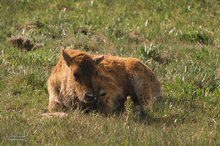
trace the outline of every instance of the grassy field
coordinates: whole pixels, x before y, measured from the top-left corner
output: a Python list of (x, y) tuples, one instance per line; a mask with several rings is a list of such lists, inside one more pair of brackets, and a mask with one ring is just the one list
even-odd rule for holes
[[(41, 0), (0, 0), (0, 145), (110, 145), (220, 145), (220, 22), (220, 0), (182, 0), (178, 1), (166, 0), (141, 0), (137, 1), (131, 0)], [(93, 54), (97, 53), (115, 55), (125, 57), (130, 56), (138, 58), (150, 67), (160, 80), (162, 85), (162, 97), (158, 98), (146, 112), (146, 116), (140, 119), (131, 113), (130, 100), (126, 104), (126, 111), (120, 115), (106, 117), (96, 113), (84, 114), (77, 111), (68, 113), (67, 117), (44, 118), (42, 114), (47, 113), (48, 97), (46, 82), (52, 69), (55, 65), (58, 59), (61, 47), (79, 49)], [(13, 46), (8, 40), (14, 36), (24, 36), (30, 39), (33, 44), (42, 43), (42, 47), (35, 47), (28, 51), (25, 47)], [(21, 140), (12, 140), (11, 136), (23, 136)]]

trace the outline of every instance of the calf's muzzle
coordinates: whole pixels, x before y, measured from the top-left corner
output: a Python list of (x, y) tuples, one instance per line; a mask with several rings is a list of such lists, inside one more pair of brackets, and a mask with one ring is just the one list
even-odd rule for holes
[(87, 102), (91, 102), (95, 100), (96, 100), (94, 92), (91, 90), (90, 90), (86, 92), (83, 97), (85, 98), (83, 99)]

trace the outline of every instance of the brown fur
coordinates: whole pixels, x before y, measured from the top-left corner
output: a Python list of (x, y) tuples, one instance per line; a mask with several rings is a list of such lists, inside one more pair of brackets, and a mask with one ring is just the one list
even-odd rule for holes
[[(115, 80), (115, 83), (116, 87), (108, 86), (105, 87), (102, 92), (107, 92), (104, 98), (100, 96), (102, 93), (99, 94), (98, 101), (103, 104), (105, 108), (109, 107), (114, 109), (105, 109), (105, 111), (114, 111), (119, 107), (124, 107), (121, 105), (117, 105), (118, 103), (123, 104), (126, 99), (127, 96), (131, 96), (132, 100), (134, 103), (134, 110), (137, 114), (141, 113), (143, 109), (142, 105), (147, 105), (152, 99), (153, 98), (160, 95), (160, 93), (161, 89), (159, 80), (156, 77), (150, 69), (139, 60), (135, 58), (124, 58), (113, 56), (104, 56), (104, 60), (98, 65), (99, 69), (103, 71), (105, 75), (106, 73), (114, 79), (108, 79), (110, 80)], [(108, 102), (104, 100), (108, 97)], [(98, 103), (98, 108), (100, 107)]]
[(117, 112), (121, 112), (119, 111), (123, 110), (125, 99), (126, 101), (126, 97), (123, 93), (123, 92), (122, 88), (119, 85), (115, 78), (110, 74), (103, 72), (103, 70), (99, 68), (98, 76), (97, 77), (95, 81), (95, 91), (97, 98), (97, 111), (101, 113), (107, 114), (111, 114)]
[[(62, 48), (60, 58), (57, 64), (53, 70), (49, 78), (47, 83), (49, 94), (49, 111), (57, 110), (58, 109), (62, 109), (65, 107), (69, 109), (83, 108), (84, 109), (88, 107), (86, 106), (92, 107), (94, 106), (93, 101), (95, 101), (94, 91), (93, 87), (93, 83), (95, 79), (96, 75), (96, 64), (98, 64), (102, 59), (103, 61), (103, 57), (93, 57), (92, 59), (91, 55), (90, 55), (86, 53), (73, 50), (65, 50), (65, 52)], [(87, 101), (91, 99), (91, 101)]]
[[(131, 96), (134, 103), (134, 109), (137, 114), (143, 111), (143, 105), (147, 105), (151, 100), (153, 98), (160, 95), (160, 91), (161, 89), (159, 80), (155, 76), (150, 69), (139, 60), (135, 58), (123, 58), (112, 56), (104, 56), (104, 60), (96, 66), (95, 63), (91, 64), (93, 58), (103, 58), (96, 55), (90, 55), (76, 50), (72, 50), (66, 49), (65, 51), (70, 58), (66, 57), (67, 62), (63, 60), (62, 54), (48, 81), (48, 88), (50, 96), (49, 109), (50, 110), (58, 108), (65, 106), (69, 109), (75, 109), (76, 105), (88, 108), (97, 108), (98, 112), (109, 114), (122, 110), (127, 96)], [(87, 92), (88, 90), (92, 90), (96, 94), (97, 100), (91, 104), (87, 104), (83, 99), (83, 93)], [(83, 75), (83, 81), (79, 84), (73, 79), (73, 72), (79, 71), (79, 68), (83, 69), (79, 74)], [(83, 62), (82, 59), (86, 62), (83, 66), (72, 64), (71, 58), (74, 58), (76, 56), (75, 62)], [(91, 59), (84, 60), (81, 56), (82, 54)], [(98, 72), (98, 75), (94, 74), (94, 72)], [(68, 69), (68, 63), (70, 67)]]

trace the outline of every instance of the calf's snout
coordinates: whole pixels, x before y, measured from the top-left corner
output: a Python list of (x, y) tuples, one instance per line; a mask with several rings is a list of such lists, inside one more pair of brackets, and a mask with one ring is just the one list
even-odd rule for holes
[(95, 100), (96, 99), (95, 96), (94, 92), (91, 90), (87, 91), (84, 95), (84, 97), (85, 101), (90, 102)]

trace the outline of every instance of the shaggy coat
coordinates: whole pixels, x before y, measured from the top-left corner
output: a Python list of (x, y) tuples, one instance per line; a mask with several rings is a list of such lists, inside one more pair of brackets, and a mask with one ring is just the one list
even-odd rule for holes
[[(161, 88), (159, 81), (150, 69), (139, 60), (135, 58), (125, 58), (110, 56), (105, 55), (103, 60), (103, 56), (97, 55), (90, 55), (86, 53), (75, 50), (66, 49), (66, 51), (62, 50), (61, 56), (48, 81), (48, 88), (50, 96), (49, 106), (49, 110), (59, 108), (64, 106), (70, 109), (75, 109), (79, 107), (82, 109), (97, 109), (99, 112), (109, 114), (122, 110), (124, 106), (127, 96), (131, 96), (132, 100), (134, 104), (134, 109), (135, 113), (140, 114), (143, 109), (143, 105), (147, 105), (153, 98), (160, 95)], [(90, 103), (84, 99), (87, 92), (92, 99)], [(80, 76), (80, 83), (78, 80), (76, 76)]]
[[(112, 77), (111, 78), (115, 80), (115, 84), (116, 88), (115, 87), (111, 89), (106, 86), (99, 95), (98, 100), (100, 104), (98, 104), (98, 107), (102, 107), (102, 103), (104, 105), (108, 103), (110, 107), (115, 108), (113, 107), (117, 108), (117, 109), (105, 110), (108, 111), (114, 111), (118, 109), (120, 107), (124, 107), (122, 106), (117, 105), (118, 103), (123, 104), (126, 99), (127, 96), (131, 96), (131, 98), (134, 104), (134, 112), (138, 114), (142, 112), (143, 105), (147, 105), (153, 98), (159, 96), (161, 91), (161, 88), (159, 80), (158, 80), (149, 67), (148, 67), (139, 60), (135, 58), (124, 58), (113, 56), (109, 56), (105, 55), (103, 61), (98, 65), (99, 71), (101, 70), (103, 74), (107, 74)], [(106, 91), (105, 97), (101, 96)], [(105, 106), (103, 107), (107, 107), (109, 106)], [(111, 90), (112, 92), (108, 91)], [(105, 99), (107, 98), (108, 100)], [(110, 105), (113, 104), (115, 105)]]
[(53, 70), (47, 82), (48, 89), (49, 93), (49, 111), (51, 111), (64, 108), (65, 107), (69, 109), (76, 109), (80, 108), (85, 109), (88, 107), (95, 107), (96, 105), (95, 100), (96, 102), (96, 97), (94, 93), (94, 84), (93, 86), (94, 81), (97, 76), (97, 71), (96, 67), (99, 62), (103, 60), (103, 56), (99, 57), (93, 57), (86, 53), (78, 51), (72, 50), (65, 50), (61, 49), (61, 55), (59, 60), (57, 64)]

